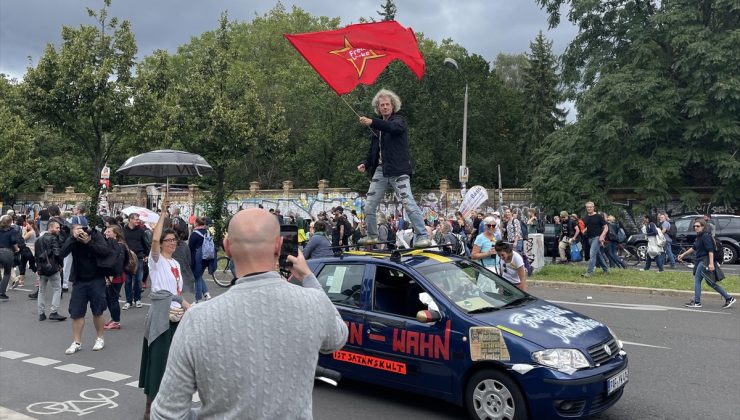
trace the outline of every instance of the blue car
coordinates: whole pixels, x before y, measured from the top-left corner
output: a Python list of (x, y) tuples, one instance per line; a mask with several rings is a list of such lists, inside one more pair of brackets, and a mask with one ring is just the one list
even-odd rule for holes
[(331, 354), (320, 356), (319, 365), (340, 372), (343, 377), (435, 397), (463, 406), (472, 419), (580, 418), (602, 412), (619, 400), (629, 377), (627, 356), (621, 342), (607, 326), (593, 319), (523, 292), (487, 269), (465, 258), (426, 250), (400, 252), (348, 252), (339, 257), (308, 260), (310, 267), (348, 325), (349, 335), (345, 348)]

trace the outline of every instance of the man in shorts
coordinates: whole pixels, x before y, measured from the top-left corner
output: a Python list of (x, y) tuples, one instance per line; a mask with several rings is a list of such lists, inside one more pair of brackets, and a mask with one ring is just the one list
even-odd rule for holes
[(81, 337), (84, 326), (87, 307), (88, 303), (92, 313), (97, 338), (92, 350), (97, 351), (103, 349), (104, 345), (103, 335), (104, 325), (103, 313), (107, 309), (105, 276), (98, 267), (96, 258), (102, 258), (112, 252), (101, 233), (91, 228), (86, 228), (78, 224), (74, 224), (69, 237), (62, 246), (62, 256), (73, 255), (72, 277), (74, 282), (69, 305), (69, 314), (73, 321), (73, 343), (64, 353), (70, 355), (81, 350)]

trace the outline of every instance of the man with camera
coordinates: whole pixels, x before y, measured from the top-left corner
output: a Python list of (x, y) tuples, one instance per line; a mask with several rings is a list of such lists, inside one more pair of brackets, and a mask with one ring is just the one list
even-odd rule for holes
[(73, 321), (73, 343), (64, 353), (70, 355), (81, 350), (81, 339), (88, 304), (90, 305), (97, 337), (92, 350), (97, 351), (103, 349), (104, 345), (103, 334), (104, 326), (103, 313), (107, 308), (105, 275), (98, 266), (97, 262), (99, 258), (104, 258), (112, 252), (101, 233), (94, 229), (73, 223), (70, 235), (62, 246), (62, 257), (72, 254), (72, 270), (74, 283), (69, 304), (69, 314)]
[[(300, 283), (302, 287), (287, 281), (275, 270), (281, 253), (283, 238), (280, 234), (280, 227), (274, 215), (262, 209), (247, 209), (237, 213), (230, 222), (224, 248), (234, 263), (238, 279), (236, 285), (220, 296), (192, 307), (183, 317), (170, 349), (165, 374), (151, 410), (151, 419), (185, 419), (195, 414), (201, 419), (240, 418), (265, 419), (312, 419), (312, 387), (319, 352), (330, 353), (340, 349), (347, 340), (347, 327), (310, 270), (302, 254), (286, 256), (292, 266), (287, 268), (292, 274), (291, 281)], [(203, 407), (196, 413), (191, 413), (191, 397), (198, 390)]]

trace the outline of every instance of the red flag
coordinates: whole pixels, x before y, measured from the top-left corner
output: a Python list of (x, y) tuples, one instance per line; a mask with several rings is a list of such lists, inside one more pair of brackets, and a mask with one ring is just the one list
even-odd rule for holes
[(284, 35), (325, 81), (340, 95), (348, 93), (359, 84), (371, 85), (392, 60), (400, 59), (421, 79), (424, 72), (425, 62), (418, 48), (416, 37), (410, 28), (406, 28), (394, 21), (385, 21), (381, 22), (350, 25), (343, 29), (300, 34), (288, 34)]

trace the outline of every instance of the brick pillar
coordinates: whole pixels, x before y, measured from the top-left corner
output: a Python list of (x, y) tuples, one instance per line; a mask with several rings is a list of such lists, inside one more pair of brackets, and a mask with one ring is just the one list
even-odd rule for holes
[(283, 180), (282, 186), (284, 193), (285, 197), (288, 197), (290, 193), (290, 191), (293, 187), (293, 181), (289, 180), (285, 180), (284, 182)]
[(446, 195), (446, 194), (449, 189), (450, 185), (450, 181), (446, 179), (441, 179), (439, 183), (439, 189), (442, 195)]
[(324, 194), (325, 192), (325, 190), (329, 188), (329, 181), (325, 179), (322, 179), (318, 181), (318, 190), (319, 194)]
[(254, 197), (259, 192), (260, 188), (260, 183), (257, 181), (254, 181), (250, 182), (250, 192)]

